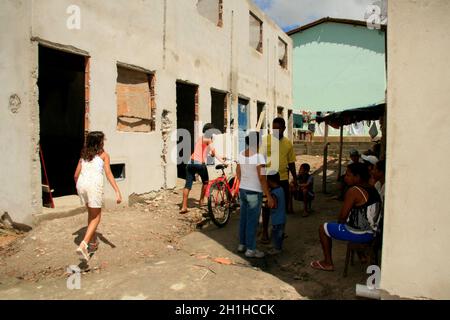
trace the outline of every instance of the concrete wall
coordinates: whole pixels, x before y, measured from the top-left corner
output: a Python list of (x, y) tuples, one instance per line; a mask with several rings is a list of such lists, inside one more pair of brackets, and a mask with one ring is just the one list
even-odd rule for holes
[(361, 107), (383, 102), (385, 100), (386, 80), (385, 55), (385, 31), (371, 30), (363, 26), (356, 26), (340, 23), (326, 22), (291, 35), (294, 43), (293, 57), (294, 61), (294, 80), (293, 84), (294, 96), (294, 108), (301, 111), (324, 112), (330, 111), (334, 112), (357, 107)]
[(41, 211), (40, 194), (40, 171), (40, 167), (37, 149), (36, 133), (39, 120), (36, 109), (32, 108), (32, 102), (35, 97), (33, 82), (36, 76), (32, 71), (32, 67), (36, 60), (35, 53), (30, 42), (32, 2), (25, 0), (6, 0), (1, 2), (0, 9), (0, 57), (0, 151), (1, 155), (0, 160), (1, 173), (0, 184), (0, 215), (6, 210), (14, 219), (27, 223), (31, 223), (31, 214)]
[[(34, 1), (1, 1), (0, 8), (3, 30), (15, 30), (9, 33), (2, 32), (2, 77), (6, 77), (0, 90), (2, 100), (7, 101), (11, 93), (18, 92), (22, 100), (22, 110), (17, 114), (13, 114), (4, 107), (1, 111), (2, 149), (8, 150), (2, 160), (3, 167), (11, 167), (5, 181), (15, 181), (11, 184), (1, 183), (1, 210), (9, 210), (14, 219), (21, 221), (40, 211), (40, 165), (36, 151), (37, 142), (39, 138), (39, 117), (30, 113), (39, 111), (38, 95), (33, 95), (38, 67), (37, 50), (39, 43), (90, 56), (90, 130), (103, 130), (107, 137), (106, 149), (111, 155), (112, 163), (126, 163), (127, 178), (119, 184), (125, 199), (132, 193), (144, 193), (159, 189), (164, 186), (174, 187), (177, 180), (176, 163), (168, 163), (166, 176), (161, 158), (163, 147), (161, 120), (163, 110), (169, 111), (168, 118), (176, 128), (176, 81), (180, 80), (199, 85), (199, 119), (204, 123), (211, 120), (211, 87), (231, 94), (229, 121), (234, 118), (237, 128), (237, 100), (239, 96), (249, 97), (251, 107), (251, 126), (256, 127), (256, 100), (266, 102), (271, 117), (276, 106), (291, 107), (292, 65), (284, 70), (278, 65), (276, 47), (280, 36), (287, 44), (292, 54), (292, 41), (283, 31), (266, 17), (251, 1), (231, 0), (224, 2), (223, 27), (219, 27), (198, 13), (196, 0), (116, 0), (112, 1), (70, 0), (36, 0)], [(118, 62), (143, 68), (154, 72), (156, 76), (156, 131), (149, 133), (129, 133), (117, 131), (117, 109), (116, 94), (117, 66)], [(264, 49), (262, 54), (251, 48), (249, 44), (249, 9), (264, 22)], [(66, 11), (71, 4), (81, 8), (81, 30), (70, 30), (65, 26), (69, 15)], [(113, 194), (109, 185), (105, 191), (106, 202), (111, 204)], [(169, 150), (175, 147), (175, 141), (169, 141)], [(17, 166), (17, 158), (24, 162)]]
[[(450, 115), (449, 111), (450, 99), (450, 61), (448, 53), (450, 49), (450, 21), (448, 17), (450, 10), (450, 2), (446, 0), (421, 1), (404, 0), (389, 2), (388, 57), (389, 69), (387, 147), (387, 173), (385, 223), (381, 287), (391, 294), (409, 298), (450, 299), (450, 257), (447, 252), (447, 247), (450, 240), (450, 211), (447, 199), (450, 174), (449, 160)], [(411, 124), (421, 123), (411, 131)]]

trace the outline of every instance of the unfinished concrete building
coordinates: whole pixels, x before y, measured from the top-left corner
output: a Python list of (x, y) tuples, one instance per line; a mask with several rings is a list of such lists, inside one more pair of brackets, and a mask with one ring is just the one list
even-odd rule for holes
[[(75, 194), (73, 175), (87, 130), (100, 130), (105, 132), (113, 170), (125, 199), (133, 193), (141, 194), (167, 187), (173, 188), (183, 173), (182, 167), (170, 161), (168, 155), (178, 142), (172, 138), (174, 130), (185, 129), (192, 133), (199, 128), (194, 121), (212, 122), (225, 133), (234, 137), (234, 151), (239, 140), (238, 128), (245, 130), (254, 129), (258, 123), (267, 129), (268, 121), (279, 114), (287, 118), (292, 104), (292, 41), (278, 26), (267, 18), (251, 1), (233, 0), (119, 0), (111, 1), (73, 0), (3, 0), (0, 5), (0, 55), (1, 79), (0, 98), (3, 102), (0, 112), (0, 142), (2, 174), (0, 189), (0, 211), (6, 211), (18, 222), (30, 223), (43, 212), (44, 181), (48, 182), (56, 198)], [(107, 186), (104, 193), (106, 206), (112, 205), (113, 193)]]

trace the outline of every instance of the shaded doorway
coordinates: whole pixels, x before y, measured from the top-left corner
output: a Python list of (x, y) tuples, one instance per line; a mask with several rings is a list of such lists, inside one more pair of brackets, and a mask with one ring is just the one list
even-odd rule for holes
[(257, 102), (257, 129), (258, 127), (261, 131), (262, 130), (266, 129), (266, 121), (267, 117), (266, 112), (266, 104), (263, 102)]
[[(177, 114), (177, 154), (182, 163), (178, 160), (177, 170), (178, 178), (186, 179), (186, 165), (189, 160), (194, 148), (194, 140), (195, 122), (197, 118), (198, 88), (199, 86), (178, 82), (176, 84)], [(187, 143), (183, 141), (183, 136), (179, 129), (187, 130), (190, 135), (189, 140), (190, 149), (188, 150), (183, 149), (183, 145)]]
[(294, 119), (294, 115), (293, 110), (288, 110), (288, 117), (287, 126), (288, 138), (292, 141), (293, 141), (293, 137)]
[[(53, 191), (53, 196), (58, 197), (76, 194), (76, 189), (74, 179), (74, 173), (78, 163), (84, 142), (85, 118), (85, 77), (87, 58), (82, 56), (44, 47), (39, 45), (39, 76), (38, 80), (39, 94), (40, 136), (40, 143), (43, 155), (49, 183)], [(44, 182), (44, 169), (41, 162), (41, 174)]]
[(238, 131), (239, 147), (239, 152), (243, 151), (245, 148), (245, 138), (247, 134), (248, 128), (249, 130), (249, 101), (244, 99), (239, 99), (238, 102), (238, 125), (239, 133)]
[(215, 126), (213, 127), (217, 129), (224, 133), (226, 132), (227, 122), (226, 124), (227, 114), (227, 94), (219, 91), (211, 90), (211, 123)]

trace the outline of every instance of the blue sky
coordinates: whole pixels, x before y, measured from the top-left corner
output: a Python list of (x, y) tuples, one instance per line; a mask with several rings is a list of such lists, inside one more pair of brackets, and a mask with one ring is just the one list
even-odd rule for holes
[(252, 0), (261, 8), (277, 23), (286, 31), (298, 26), (304, 25), (318, 19), (328, 16), (336, 18), (343, 18), (359, 20), (364, 20), (364, 16), (369, 5), (378, 1), (376, 0)]

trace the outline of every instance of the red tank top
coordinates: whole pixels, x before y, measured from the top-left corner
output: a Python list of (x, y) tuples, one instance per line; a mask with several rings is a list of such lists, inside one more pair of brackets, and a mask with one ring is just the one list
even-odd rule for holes
[(208, 149), (208, 145), (207, 144), (203, 142), (203, 138), (200, 138), (195, 145), (193, 155), (192, 153), (191, 159), (198, 162), (205, 163), (206, 163), (207, 153)]

